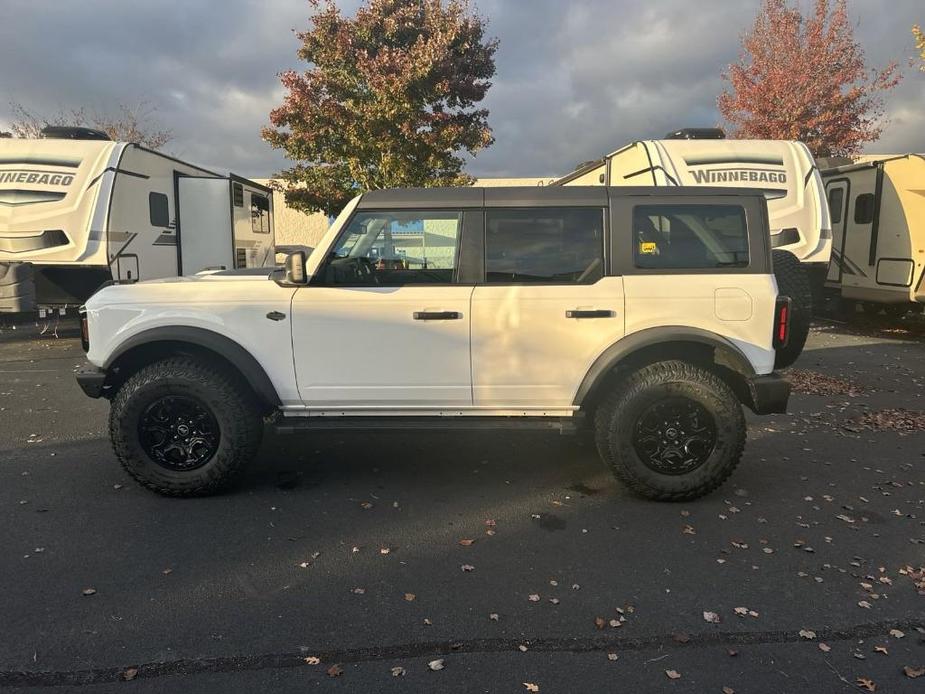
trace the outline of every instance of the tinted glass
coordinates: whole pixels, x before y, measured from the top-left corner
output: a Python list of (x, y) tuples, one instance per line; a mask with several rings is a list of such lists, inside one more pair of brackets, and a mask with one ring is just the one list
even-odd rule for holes
[(731, 205), (648, 205), (634, 207), (633, 222), (634, 257), (637, 268), (686, 268), (690, 269), (747, 266), (749, 262), (748, 237), (745, 211), (742, 207)]
[(855, 203), (854, 218), (855, 223), (860, 224), (867, 224), (872, 223), (874, 216), (874, 205), (875, 199), (874, 195), (870, 193), (866, 193), (858, 196)]
[(255, 233), (269, 233), (269, 203), (268, 198), (260, 195), (252, 194), (251, 199), (251, 208), (252, 230)]
[(339, 237), (322, 276), (326, 285), (376, 285), (393, 286), (414, 283), (449, 283), (454, 282), (461, 217), (461, 211), (402, 211), (357, 213)]
[(831, 222), (833, 224), (839, 224), (842, 220), (842, 215), (844, 203), (844, 189), (839, 187), (830, 190), (828, 198)]
[(491, 209), (486, 212), (486, 236), (485, 240), (486, 280), (490, 283), (593, 283), (603, 276), (603, 210), (598, 208), (536, 208), (532, 209)]
[(149, 208), (150, 224), (155, 227), (161, 227), (165, 228), (169, 227), (170, 222), (169, 218), (168, 199), (166, 195), (161, 193), (149, 192)]

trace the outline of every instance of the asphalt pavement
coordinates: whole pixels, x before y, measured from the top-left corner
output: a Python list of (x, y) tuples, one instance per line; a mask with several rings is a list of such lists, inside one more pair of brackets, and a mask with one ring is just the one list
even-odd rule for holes
[(646, 502), (629, 495), (599, 462), (592, 447), (572, 437), (531, 433), (343, 433), (266, 437), (260, 457), (235, 491), (207, 499), (167, 500), (139, 487), (118, 466), (106, 437), (108, 402), (85, 399), (72, 376), (84, 357), (72, 328), (39, 336), (36, 328), (0, 329), (0, 641), (0, 687), (10, 691), (149, 692), (305, 691), (315, 689), (373, 692), (767, 692), (925, 692), (925, 639), (925, 450), (925, 342), (904, 329), (817, 325), (792, 377), (798, 387), (788, 415), (749, 419), (749, 441), (740, 467), (723, 489), (701, 500), (677, 504)]

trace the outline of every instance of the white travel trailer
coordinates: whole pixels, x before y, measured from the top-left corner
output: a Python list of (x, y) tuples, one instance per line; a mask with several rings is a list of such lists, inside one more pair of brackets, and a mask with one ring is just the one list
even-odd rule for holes
[(77, 307), (107, 281), (125, 282), (192, 274), (208, 268), (242, 268), (275, 264), (271, 191), (264, 186), (233, 175), (221, 175), (131, 143), (113, 142), (101, 132), (80, 128), (47, 128), (43, 139), (0, 139), (0, 314)]
[(842, 301), (861, 305), (865, 310), (880, 311), (900, 315), (917, 306), (921, 309), (925, 301), (925, 168), (925, 154), (873, 155), (861, 157), (854, 163), (827, 169), (822, 172), (832, 220), (834, 243), (826, 284)]
[(556, 181), (555, 185), (660, 186), (709, 186), (754, 188), (763, 190), (767, 201), (771, 232), (771, 246), (776, 251), (787, 251), (790, 255), (775, 252), (775, 272), (781, 292), (793, 298), (792, 332), (789, 344), (778, 352), (778, 367), (788, 366), (799, 356), (808, 333), (813, 300), (821, 296), (832, 248), (832, 230), (821, 176), (807, 147), (800, 142), (764, 140), (727, 140), (719, 128), (681, 129), (660, 140), (644, 140), (631, 143), (598, 160), (591, 161)]

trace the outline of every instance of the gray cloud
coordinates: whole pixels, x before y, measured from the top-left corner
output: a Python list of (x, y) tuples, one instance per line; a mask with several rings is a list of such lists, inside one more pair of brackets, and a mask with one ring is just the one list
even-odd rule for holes
[[(164, 0), (154, 3), (95, 0), (73, 3), (32, 0), (6, 0), (0, 39), (8, 58), (0, 69), (0, 126), (9, 119), (8, 102), (14, 100), (43, 113), (78, 105), (101, 111), (145, 99), (158, 106), (157, 119), (176, 134), (168, 150), (191, 161), (256, 177), (270, 175), (286, 163), (258, 137), (269, 111), (283, 96), (275, 73), (298, 65), (292, 28), (305, 28), (310, 8), (301, 0)], [(715, 97), (723, 87), (719, 74), (737, 56), (739, 35), (749, 26), (760, 2), (725, 0), (588, 0), (479, 0), (480, 12), (490, 20), (490, 32), (501, 40), (494, 85), (487, 99), (497, 143), (469, 163), (475, 175), (545, 175), (563, 173), (579, 163), (634, 139), (659, 136), (679, 126), (716, 124)], [(887, 99), (889, 126), (869, 151), (925, 151), (925, 75), (904, 65), (913, 52), (910, 25), (925, 22), (920, 0), (892, 0), (888, 13), (877, 0), (853, 0), (851, 7), (859, 38), (874, 66), (898, 59), (905, 67), (906, 79)], [(341, 3), (349, 11), (358, 2)]]

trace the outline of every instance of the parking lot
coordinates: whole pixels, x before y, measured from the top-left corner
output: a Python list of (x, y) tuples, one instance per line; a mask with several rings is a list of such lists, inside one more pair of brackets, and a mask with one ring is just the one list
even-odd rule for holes
[(0, 331), (0, 605), (0, 686), (15, 692), (54, 686), (82, 691), (302, 691), (314, 687), (363, 691), (520, 692), (628, 691), (759, 692), (923, 691), (925, 649), (925, 343), (918, 328), (818, 323), (794, 372), (790, 414), (751, 420), (743, 464), (721, 490), (694, 503), (662, 504), (637, 500), (615, 482), (589, 445), (557, 435), (507, 434), (388, 433), (266, 437), (260, 459), (236, 491), (210, 499), (163, 499), (137, 486), (117, 465), (106, 434), (108, 403), (84, 398), (72, 377), (83, 356), (72, 327), (41, 336), (31, 327)]

